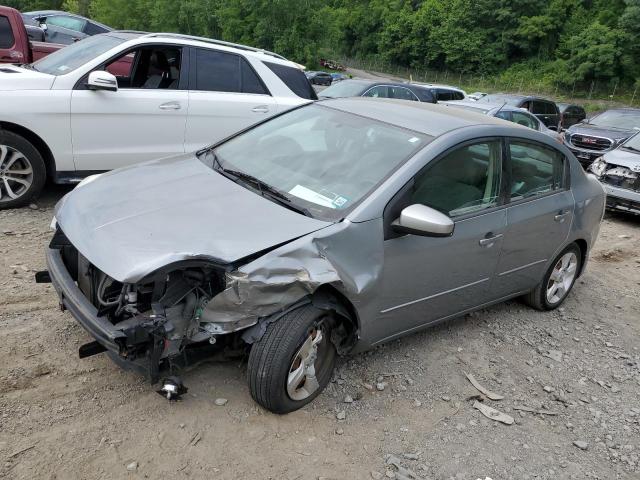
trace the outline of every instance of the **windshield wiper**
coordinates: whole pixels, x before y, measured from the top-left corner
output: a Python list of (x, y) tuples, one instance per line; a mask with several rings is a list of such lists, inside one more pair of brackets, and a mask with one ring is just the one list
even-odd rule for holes
[(236, 170), (227, 169), (223, 167), (215, 153), (210, 152), (213, 156), (214, 169), (218, 171), (231, 180), (241, 180), (246, 183), (252, 184), (259, 192), (261, 196), (268, 198), (291, 210), (309, 217), (313, 217), (309, 210), (296, 204), (286, 195), (277, 189), (248, 173)]
[(640, 149), (636, 148), (632, 146), (622, 145), (622, 148), (636, 152), (639, 152), (640, 154)]

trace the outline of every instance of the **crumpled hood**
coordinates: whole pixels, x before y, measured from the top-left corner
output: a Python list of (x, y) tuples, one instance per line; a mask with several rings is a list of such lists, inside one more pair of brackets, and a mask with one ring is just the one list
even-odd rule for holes
[(606, 153), (603, 157), (607, 163), (626, 167), (631, 169), (636, 172), (640, 172), (640, 154), (619, 148)]
[(608, 138), (614, 140), (621, 140), (629, 137), (637, 131), (630, 128), (630, 130), (618, 128), (610, 128), (602, 127), (585, 123), (579, 123), (569, 128), (567, 132), (571, 134), (577, 134), (590, 135)]
[(299, 214), (269, 200), (235, 183), (201, 163), (193, 153), (119, 169), (102, 175), (85, 185), (80, 186), (65, 196), (56, 207), (56, 217), (58, 224), (69, 240), (90, 262), (118, 281), (133, 283), (159, 268), (181, 260), (207, 258), (222, 263), (231, 263), (258, 252), (277, 246), (332, 224)]
[(55, 76), (46, 74), (9, 64), (0, 64), (0, 91), (31, 90), (50, 90), (55, 80)]

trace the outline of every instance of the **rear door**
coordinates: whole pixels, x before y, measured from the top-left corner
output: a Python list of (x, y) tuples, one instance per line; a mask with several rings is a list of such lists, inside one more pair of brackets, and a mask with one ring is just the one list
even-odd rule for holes
[(503, 296), (530, 290), (541, 280), (548, 264), (568, 237), (574, 213), (574, 199), (569, 187), (569, 166), (564, 156), (554, 149), (534, 142), (515, 139), (510, 139), (507, 144), (509, 185), (508, 192), (510, 202), (507, 211), (507, 227), (502, 248), (502, 252), (492, 290)]
[(185, 140), (187, 151), (192, 151), (220, 140), (234, 133), (277, 113), (278, 106), (276, 101), (248, 61), (240, 55), (214, 49), (194, 48), (190, 50), (191, 65), (189, 83), (189, 112)]

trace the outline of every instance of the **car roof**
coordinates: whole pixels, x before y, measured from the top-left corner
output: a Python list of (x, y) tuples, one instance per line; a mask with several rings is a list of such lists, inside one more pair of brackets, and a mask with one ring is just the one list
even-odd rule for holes
[(452, 101), (439, 102), (439, 103), (450, 106), (478, 110), (484, 112), (485, 114), (490, 111), (495, 109), (499, 109), (503, 111), (510, 111), (527, 112), (523, 109), (512, 105), (501, 103), (492, 103), (463, 100), (459, 101), (454, 100)]
[(422, 87), (439, 88), (448, 89), (460, 92), (465, 93), (464, 90), (458, 87), (450, 85), (445, 84), (427, 83), (417, 82), (415, 82), (411, 84)]
[(470, 126), (492, 124), (504, 126), (505, 121), (463, 109), (451, 108), (445, 105), (440, 105), (423, 102), (409, 102), (405, 100), (385, 99), (361, 97), (350, 97), (324, 100), (317, 102), (321, 105), (387, 123), (434, 137), (440, 136), (450, 131)]

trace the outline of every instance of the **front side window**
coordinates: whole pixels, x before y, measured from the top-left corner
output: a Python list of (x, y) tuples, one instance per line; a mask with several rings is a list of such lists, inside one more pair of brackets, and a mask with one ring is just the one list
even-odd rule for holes
[(124, 54), (107, 64), (105, 69), (117, 77), (119, 88), (156, 89), (177, 89), (179, 83), (181, 63), (181, 48), (165, 46), (146, 46)]
[(46, 21), (47, 25), (52, 25), (57, 26), (78, 32), (82, 32), (86, 22), (82, 19), (74, 17), (66, 16), (50, 16), (52, 17), (47, 17)]
[(374, 87), (373, 87), (368, 90), (363, 95), (364, 97), (381, 98), (389, 98), (388, 90), (388, 86), (376, 86)]
[(88, 35), (95, 35), (108, 32), (108, 31), (110, 31), (103, 27), (92, 22), (87, 22), (83, 32), (87, 34)]
[(430, 141), (431, 137), (374, 120), (319, 105), (309, 105), (292, 111), (261, 124), (219, 146), (213, 152), (219, 164), (214, 162), (213, 155), (202, 155), (200, 160), (223, 173), (237, 171), (250, 175), (284, 195), (294, 204), (307, 210), (314, 217), (330, 220), (342, 219), (346, 213), (384, 180), (390, 174)]
[(32, 64), (33, 68), (40, 72), (58, 76), (70, 73), (90, 61), (116, 47), (126, 41), (125, 39), (107, 35), (91, 36), (52, 53)]
[(514, 111), (512, 114), (512, 120), (513, 122), (526, 127), (536, 130), (538, 129), (538, 124), (537, 120), (533, 117), (523, 112)]
[(511, 141), (509, 145), (511, 164), (511, 176), (510, 195), (512, 200), (518, 200), (548, 193), (564, 188), (564, 158), (561, 153), (544, 146), (527, 142)]
[(496, 140), (474, 144), (456, 149), (431, 165), (416, 177), (411, 199), (413, 203), (419, 203), (438, 210), (451, 217), (459, 216), (481, 211), (499, 205), (500, 199), (502, 172), (502, 156), (501, 142)]
[(0, 48), (6, 49), (11, 48), (15, 44), (15, 40), (11, 26), (9, 21), (7, 17), (0, 15)]

